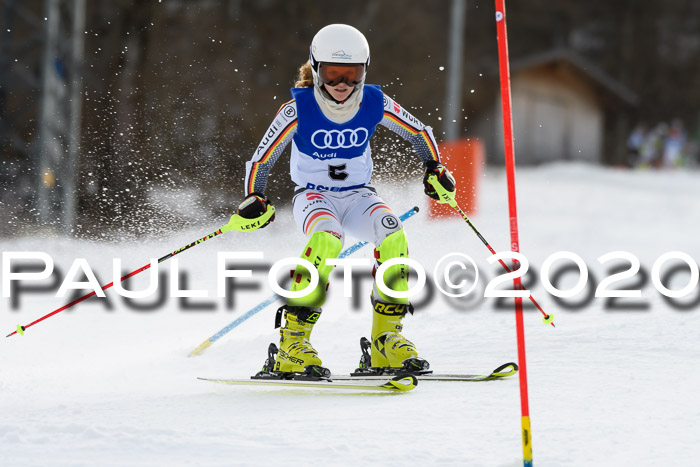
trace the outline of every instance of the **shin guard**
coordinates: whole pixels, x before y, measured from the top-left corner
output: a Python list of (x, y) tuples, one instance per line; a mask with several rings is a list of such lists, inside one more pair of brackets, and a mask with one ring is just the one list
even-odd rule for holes
[[(397, 258), (408, 258), (408, 245), (404, 230), (402, 229), (391, 234), (384, 239), (380, 245), (375, 248), (375, 257), (377, 264), (377, 268), (383, 263), (390, 259)], [(404, 264), (396, 264), (386, 269), (383, 278), (384, 282), (389, 289), (399, 292), (404, 292), (408, 290), (408, 266)], [(388, 296), (379, 290), (375, 284), (373, 292), (373, 299), (389, 303), (398, 303), (407, 305), (409, 302), (407, 298), (397, 298)]]
[[(313, 234), (310, 238), (301, 257), (310, 262), (316, 267), (319, 277), (319, 282), (315, 289), (309, 292), (306, 296), (298, 298), (287, 298), (287, 305), (297, 307), (320, 307), (325, 301), (328, 278), (334, 266), (326, 265), (326, 259), (333, 258), (337, 258), (342, 248), (342, 242), (334, 235), (325, 231), (321, 231)], [(295, 291), (303, 290), (310, 284), (311, 276), (306, 267), (299, 265), (293, 273), (293, 278), (290, 290)]]

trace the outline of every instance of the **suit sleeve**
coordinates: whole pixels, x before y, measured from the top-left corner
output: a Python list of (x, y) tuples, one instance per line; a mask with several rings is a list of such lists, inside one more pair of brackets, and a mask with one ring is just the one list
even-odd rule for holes
[(279, 110), (254, 153), (250, 161), (246, 162), (246, 171), (244, 192), (247, 197), (251, 192), (264, 193), (270, 171), (296, 132), (298, 122), (297, 117), (296, 104), (293, 100), (284, 104)]
[(380, 124), (392, 131), (411, 143), (416, 153), (422, 162), (435, 161), (440, 162), (440, 157), (436, 141), (431, 127), (425, 125), (384, 93), (384, 114)]

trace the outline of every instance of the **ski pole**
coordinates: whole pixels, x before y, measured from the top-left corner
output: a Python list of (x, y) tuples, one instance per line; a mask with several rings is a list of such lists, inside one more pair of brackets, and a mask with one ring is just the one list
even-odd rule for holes
[[(463, 219), (472, 230), (493, 255), (497, 255), (495, 251), (474, 225), (455, 200), (453, 199), (447, 202), (456, 212), (460, 214)], [(531, 301), (543, 315), (543, 322), (546, 324), (551, 324), (554, 328), (553, 315), (551, 314), (547, 314), (531, 294), (530, 293), (529, 297)], [(437, 190), (439, 195), (442, 188), (435, 175), (430, 175), (429, 178), (431, 185)], [(499, 259), (498, 261), (508, 273), (511, 273), (512, 271), (503, 260)]]
[[(226, 225), (215, 231), (158, 259), (158, 264), (190, 248), (218, 235), (232, 230), (241, 231), (253, 231), (267, 223), (274, 214), (275, 210), (273, 205), (269, 205), (269, 209), (260, 218), (253, 220), (242, 218), (239, 214), (234, 214)], [(97, 291), (93, 291), (51, 312), (24, 326), (18, 324), (17, 329), (6, 336), (9, 337), (15, 334), (24, 335), (25, 330), (30, 327), (79, 303), (95, 295)], [(120, 278), (119, 283), (150, 268), (151, 262)], [(111, 282), (100, 289), (107, 290), (113, 286), (115, 282)]]
[[(221, 329), (213, 335), (201, 343), (200, 345), (190, 352), (189, 356), (199, 356), (216, 341), (229, 332), (268, 306), (283, 298), (279, 294), (274, 294), (266, 299)], [(350, 255), (369, 243), (365, 241), (360, 241), (347, 248), (339, 254), (338, 258), (342, 259)], [(412, 208), (399, 217), (401, 221), (407, 220), (418, 212), (419, 208), (417, 206)]]

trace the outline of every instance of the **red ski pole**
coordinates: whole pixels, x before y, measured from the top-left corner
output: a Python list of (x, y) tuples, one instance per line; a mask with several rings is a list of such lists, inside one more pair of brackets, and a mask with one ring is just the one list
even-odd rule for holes
[[(239, 214), (234, 214), (230, 219), (228, 223), (216, 231), (159, 258), (158, 264), (213, 237), (232, 230), (243, 231), (250, 231), (255, 230), (265, 224), (274, 214), (275, 210), (273, 206), (269, 204), (269, 208), (264, 215), (257, 219), (252, 220), (243, 218)], [(26, 329), (83, 301), (95, 295), (97, 291), (93, 291), (51, 312), (24, 326), (18, 324), (16, 330), (8, 334), (6, 337), (10, 337), (16, 334), (24, 335)], [(151, 267), (151, 262), (119, 278), (119, 283), (146, 270)], [(100, 288), (106, 290), (113, 286), (115, 282), (111, 282)]]
[[(496, 252), (478, 230), (454, 199), (453, 201), (448, 203), (456, 212), (460, 214), (463, 219), (492, 254), (496, 256)], [(531, 294), (528, 299), (536, 306), (543, 316), (542, 321), (546, 324), (551, 324), (554, 328), (553, 315), (551, 314), (547, 314)], [(432, 184), (439, 193), (444, 190), (438, 182), (436, 176), (432, 175), (429, 178)], [(501, 258), (498, 261), (507, 273), (513, 272), (512, 271)], [(524, 289), (521, 283), (520, 285), (520, 290)]]

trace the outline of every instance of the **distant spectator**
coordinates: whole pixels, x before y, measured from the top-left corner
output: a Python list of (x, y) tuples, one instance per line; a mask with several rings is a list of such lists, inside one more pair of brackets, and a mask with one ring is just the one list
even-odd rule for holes
[(663, 152), (665, 138), (668, 132), (668, 125), (662, 122), (658, 124), (648, 133), (641, 146), (639, 152), (639, 161), (638, 165), (646, 168), (651, 167), (658, 168), (661, 164), (661, 159)]
[(678, 167), (683, 164), (683, 152), (686, 142), (686, 134), (682, 122), (676, 118), (672, 123), (665, 138), (662, 159), (662, 167), (669, 168)]
[(627, 140), (628, 161), (631, 166), (634, 166), (638, 164), (640, 156), (640, 152), (648, 131), (647, 124), (643, 122), (637, 124)]

